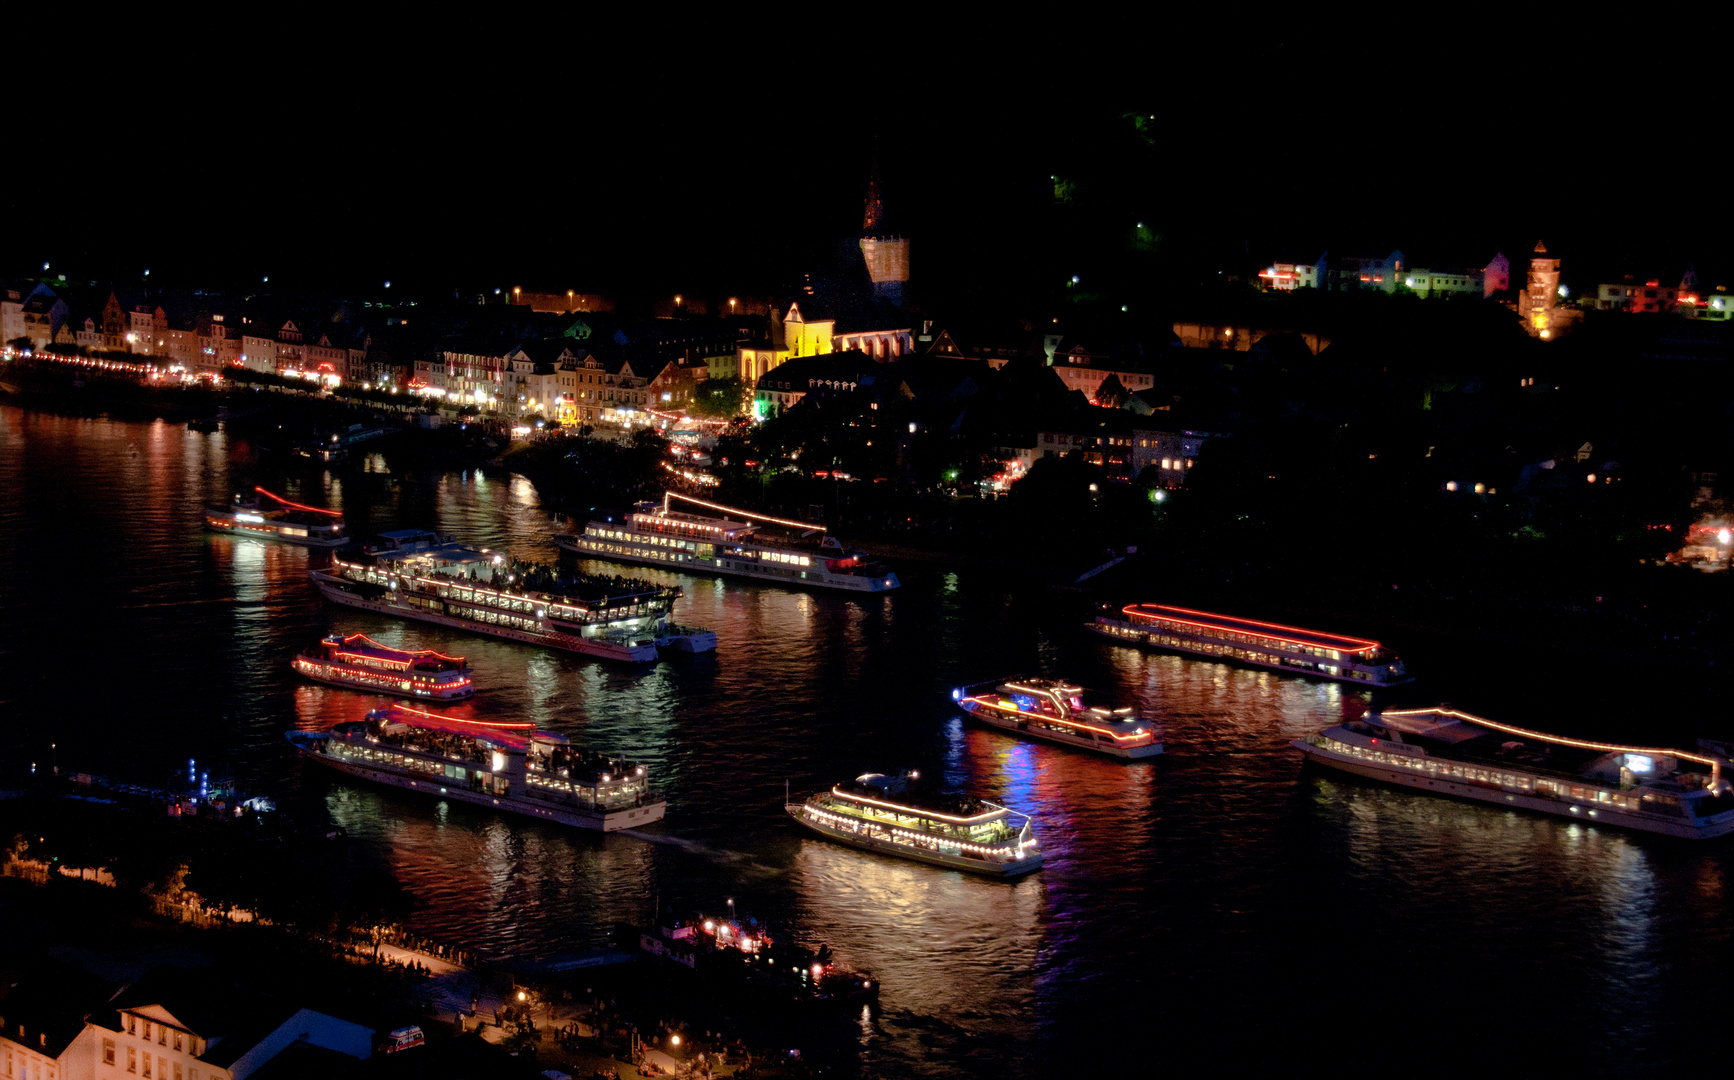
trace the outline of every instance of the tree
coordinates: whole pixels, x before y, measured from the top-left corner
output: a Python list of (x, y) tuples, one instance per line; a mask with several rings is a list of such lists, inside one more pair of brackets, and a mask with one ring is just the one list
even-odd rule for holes
[(1110, 373), (1099, 386), (1094, 397), (1095, 403), (1100, 406), (1111, 408), (1121, 408), (1131, 395), (1116, 374)]
[(743, 413), (748, 396), (746, 386), (739, 377), (710, 378), (698, 384), (690, 410), (697, 415), (720, 418), (727, 418)]

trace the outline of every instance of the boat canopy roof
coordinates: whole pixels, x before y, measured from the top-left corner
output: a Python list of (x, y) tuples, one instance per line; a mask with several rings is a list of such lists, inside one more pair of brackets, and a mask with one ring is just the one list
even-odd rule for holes
[(403, 547), (373, 551), (375, 558), (383, 562), (425, 560), (447, 565), (493, 564), (503, 562), (503, 557), (484, 549), (478, 549), (455, 543), (425, 546)]
[(1284, 625), (1158, 604), (1138, 604), (1125, 606), (1121, 611), (1135, 619), (1159, 619), (1188, 625), (1203, 629), (1277, 639), (1300, 645), (1351, 653), (1367, 652), (1381, 647), (1379, 642)]
[(1407, 710), (1390, 710), (1367, 714), (1368, 722), (1438, 742), (1457, 743), (1490, 735), (1513, 737), (1584, 752), (1590, 756), (1629, 755), (1655, 759), (1670, 758), (1710, 767), (1719, 775), (1722, 759), (1707, 754), (1671, 749), (1634, 746), (1578, 739), (1521, 728), (1442, 706)]
[(385, 715), (369, 714), (387, 723), (393, 723), (475, 739), (497, 747), (525, 753), (537, 734), (535, 723), (525, 722), (481, 721), (446, 716), (400, 706), (394, 706), (380, 711)]

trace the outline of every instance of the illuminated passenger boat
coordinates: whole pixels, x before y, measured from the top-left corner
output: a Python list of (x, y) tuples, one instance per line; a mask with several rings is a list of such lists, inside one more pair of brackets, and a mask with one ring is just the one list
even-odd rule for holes
[(1335, 726), (1291, 744), (1313, 762), (1368, 778), (1479, 801), (1681, 837), (1708, 838), (1734, 832), (1734, 786), (1721, 776), (1722, 758), (1701, 753), (1632, 747), (1549, 735), (1491, 721), (1441, 706), (1429, 709), (1389, 710)]
[[(582, 534), (555, 538), (558, 546), (583, 557), (638, 563), (686, 572), (703, 572), (757, 579), (795, 586), (862, 592), (884, 592), (900, 587), (896, 575), (858, 550), (848, 549), (814, 525), (754, 514), (668, 492), (660, 506), (648, 502), (622, 522), (590, 521)], [(679, 512), (670, 508), (674, 498), (720, 513), (721, 517)], [(760, 534), (767, 526), (786, 530), (786, 535)]]
[[(282, 498), (261, 487), (255, 487), (255, 496), (236, 495), (230, 507), (207, 507), (204, 512), (205, 527), (212, 531), (275, 540), (310, 547), (335, 548), (349, 543), (340, 511), (302, 505)], [(269, 504), (262, 503), (258, 495), (273, 501)]]
[(1058, 680), (1038, 678), (1015, 678), (1001, 681), (983, 683), (953, 690), (952, 695), (966, 714), (983, 723), (1017, 735), (1086, 749), (1129, 760), (1160, 755), (1165, 747), (1156, 738), (1153, 725), (1135, 716), (1132, 708), (1090, 704), (1085, 696), (1090, 692)]
[(637, 580), (595, 575), (563, 576), (541, 568), (518, 566), (499, 553), (458, 544), (431, 532), (407, 530), (382, 534), (380, 546), (366, 549), (361, 558), (334, 555), (330, 567), (309, 571), (325, 598), (349, 606), (608, 659), (636, 662), (655, 661), (659, 649), (695, 653), (715, 650), (716, 636), (712, 631), (675, 625), (668, 617), (681, 589)]
[(433, 650), (403, 650), (385, 646), (360, 633), (346, 636), (333, 633), (297, 655), (292, 662), (293, 669), (310, 679), (341, 687), (441, 701), (465, 700), (474, 696), (472, 673), (461, 656), (448, 656)]
[(466, 802), (578, 828), (610, 831), (652, 823), (665, 815), (666, 803), (651, 796), (644, 766), (575, 750), (564, 736), (537, 730), (535, 724), (465, 720), (402, 707), (367, 712), (364, 720), (339, 724), (324, 732), (290, 731), (286, 737), (302, 756), (352, 776), (445, 799)]
[(1119, 614), (1100, 614), (1088, 629), (1118, 642), (1164, 650), (1190, 653), (1298, 674), (1385, 687), (1412, 681), (1400, 659), (1375, 641), (1164, 605), (1140, 604), (1123, 607)]
[(983, 799), (934, 795), (919, 791), (909, 782), (919, 778), (913, 773), (896, 777), (872, 773), (838, 784), (799, 803), (785, 803), (785, 809), (796, 821), (829, 839), (863, 849), (986, 876), (1010, 878), (1039, 869), (1043, 858), (1029, 817)]

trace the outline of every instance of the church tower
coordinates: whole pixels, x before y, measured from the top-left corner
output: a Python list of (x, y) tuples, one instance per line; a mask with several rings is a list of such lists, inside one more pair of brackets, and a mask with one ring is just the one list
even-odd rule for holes
[(1544, 339), (1553, 337), (1560, 273), (1560, 259), (1550, 257), (1544, 243), (1538, 242), (1532, 254), (1525, 290), (1518, 298), (1518, 312), (1530, 334)]
[(859, 243), (875, 296), (900, 307), (903, 303), (903, 288), (909, 277), (909, 240), (892, 234), (887, 227), (884, 210), (878, 148), (875, 144), (864, 214), (863, 233)]

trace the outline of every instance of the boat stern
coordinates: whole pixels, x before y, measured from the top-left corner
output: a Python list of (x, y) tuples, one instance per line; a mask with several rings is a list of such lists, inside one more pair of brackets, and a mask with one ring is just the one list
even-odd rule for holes
[(322, 753), (326, 742), (330, 737), (329, 732), (315, 732), (299, 730), (292, 730), (285, 733), (285, 738), (299, 753), (306, 754)]
[(658, 636), (656, 643), (659, 649), (691, 654), (714, 652), (717, 646), (717, 637), (714, 631), (697, 628), (683, 627), (670, 627), (669, 632)]

